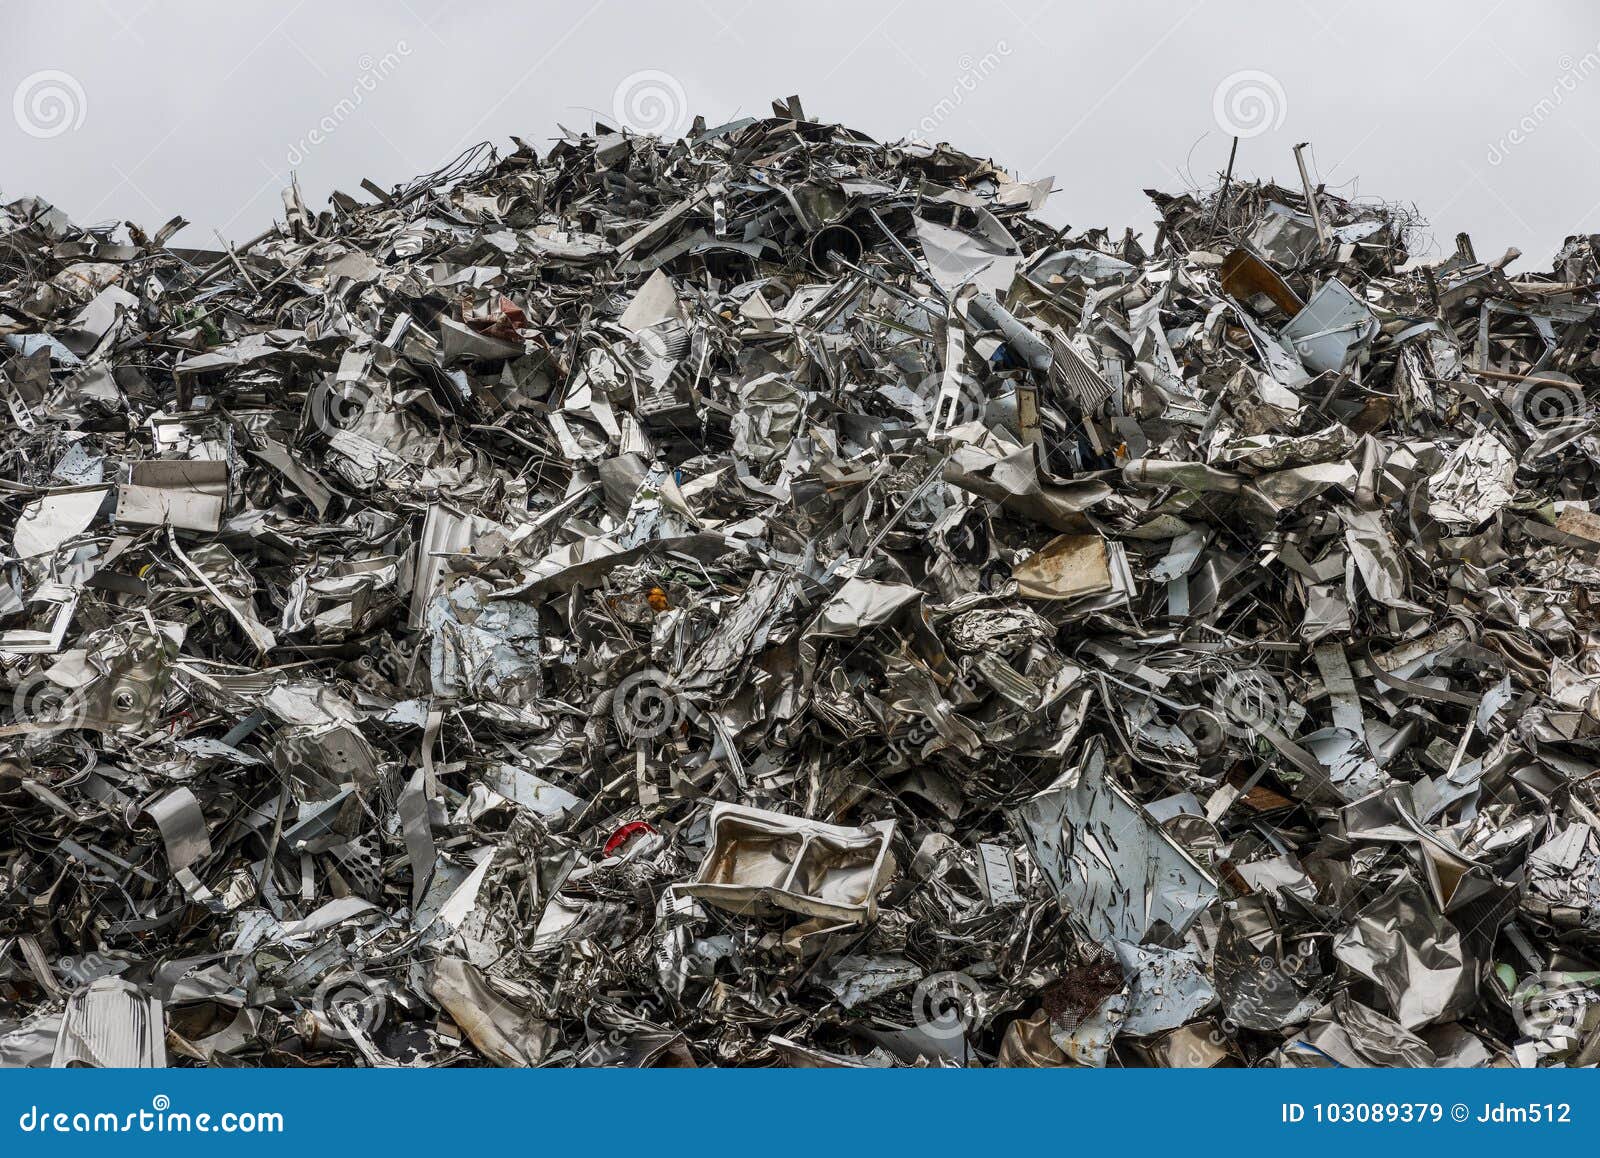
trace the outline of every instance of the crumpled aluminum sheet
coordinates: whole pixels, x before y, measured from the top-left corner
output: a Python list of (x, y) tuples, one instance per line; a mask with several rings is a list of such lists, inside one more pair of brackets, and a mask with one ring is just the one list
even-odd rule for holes
[(1543, 274), (1478, 257), (1464, 234), (1446, 260), (1410, 264), (1413, 213), (1265, 181), (1154, 199), (1154, 232), (1054, 231), (1028, 215), (1052, 190), (943, 144), (889, 142), (809, 119), (793, 97), (771, 112), (666, 142), (605, 128), (503, 156), (485, 144), (402, 187), (336, 195), (320, 213), (286, 190), (284, 220), (230, 252), (182, 247), (183, 223), (83, 229), (36, 197), (0, 206), (0, 387), (9, 414), (0, 473), (0, 1066), (1571, 1066), (1600, 1062), (1600, 623), (1597, 242), (1574, 235)]

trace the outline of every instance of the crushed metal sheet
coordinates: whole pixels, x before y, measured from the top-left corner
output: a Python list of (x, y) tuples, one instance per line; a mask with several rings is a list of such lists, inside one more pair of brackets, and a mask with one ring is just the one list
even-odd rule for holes
[(1587, 1066), (1600, 1060), (1600, 336), (1600, 241), (1574, 233), (1542, 274), (1479, 260), (1465, 234), (1442, 261), (1412, 261), (1421, 221), (1403, 206), (1262, 180), (1152, 196), (1154, 231), (1055, 230), (1032, 216), (1054, 189), (941, 143), (889, 142), (809, 119), (796, 99), (672, 143), (603, 127), (504, 155), (486, 143), (410, 183), (309, 208), (289, 190), (284, 220), (241, 247), (182, 249), (168, 228), (80, 227), (32, 197), (0, 207), (0, 391), (9, 414), (0, 477), (0, 1066)]

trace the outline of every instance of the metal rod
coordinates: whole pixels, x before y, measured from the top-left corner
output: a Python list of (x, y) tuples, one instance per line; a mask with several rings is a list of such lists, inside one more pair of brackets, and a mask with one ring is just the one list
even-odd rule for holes
[(1329, 243), (1330, 237), (1313, 190), (1302, 151), (1309, 146), (1309, 141), (1294, 145), (1293, 150), (1303, 186), (1304, 193), (1311, 213), (1320, 245), (1326, 247)]

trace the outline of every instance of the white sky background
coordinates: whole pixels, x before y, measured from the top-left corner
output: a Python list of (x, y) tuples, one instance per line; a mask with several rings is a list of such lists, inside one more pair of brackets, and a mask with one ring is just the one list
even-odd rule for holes
[[(1024, 179), (1055, 175), (1058, 190), (1044, 215), (1055, 224), (1126, 226), (1153, 237), (1146, 186), (1174, 192), (1221, 171), (1230, 141), (1217, 112), (1244, 130), (1237, 171), (1297, 184), (1291, 145), (1312, 141), (1316, 175), (1343, 194), (1413, 202), (1431, 223), (1436, 252), (1464, 228), (1485, 257), (1516, 244), (1523, 269), (1544, 269), (1563, 236), (1600, 230), (1600, 10), (1592, 0), (1381, 0), (1166, 0), (1085, 4), (1027, 0), (817, 0), (780, 4), (765, 0), (592, 0), (586, 3), (414, 0), (180, 0), (5, 0), (0, 63), (0, 189), (6, 200), (36, 192), (85, 224), (125, 218), (152, 229), (179, 212), (193, 222), (174, 242), (200, 248), (253, 236), (282, 214), (279, 192), (294, 168), (309, 206), (321, 209), (332, 187), (358, 195), (362, 176), (386, 188), (442, 164), (470, 142), (521, 136), (544, 152), (558, 127), (589, 128), (595, 117), (684, 125), (695, 112), (713, 123), (767, 112), (771, 98), (799, 93), (811, 117), (844, 122), (883, 140), (913, 133), (989, 157)], [(638, 104), (618, 94), (631, 77)]]

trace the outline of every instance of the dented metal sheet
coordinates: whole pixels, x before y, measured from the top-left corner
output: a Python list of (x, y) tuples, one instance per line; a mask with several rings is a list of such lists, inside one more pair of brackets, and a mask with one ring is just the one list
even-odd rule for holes
[(109, 1068), (164, 1068), (166, 1064), (164, 1012), (162, 1002), (141, 991), (138, 985), (116, 978), (100, 978), (77, 990), (66, 1004), (50, 1065), (55, 1068), (76, 1067)]
[(1097, 746), (1087, 753), (1082, 764), (1065, 774), (1062, 782), (1031, 799), (1017, 811), (1035, 861), (1063, 902), (1100, 939), (1139, 943), (1152, 934), (1181, 936), (1218, 897), (1217, 884), (1206, 871), (1164, 833), (1128, 794), (1107, 778), (1104, 752)]

